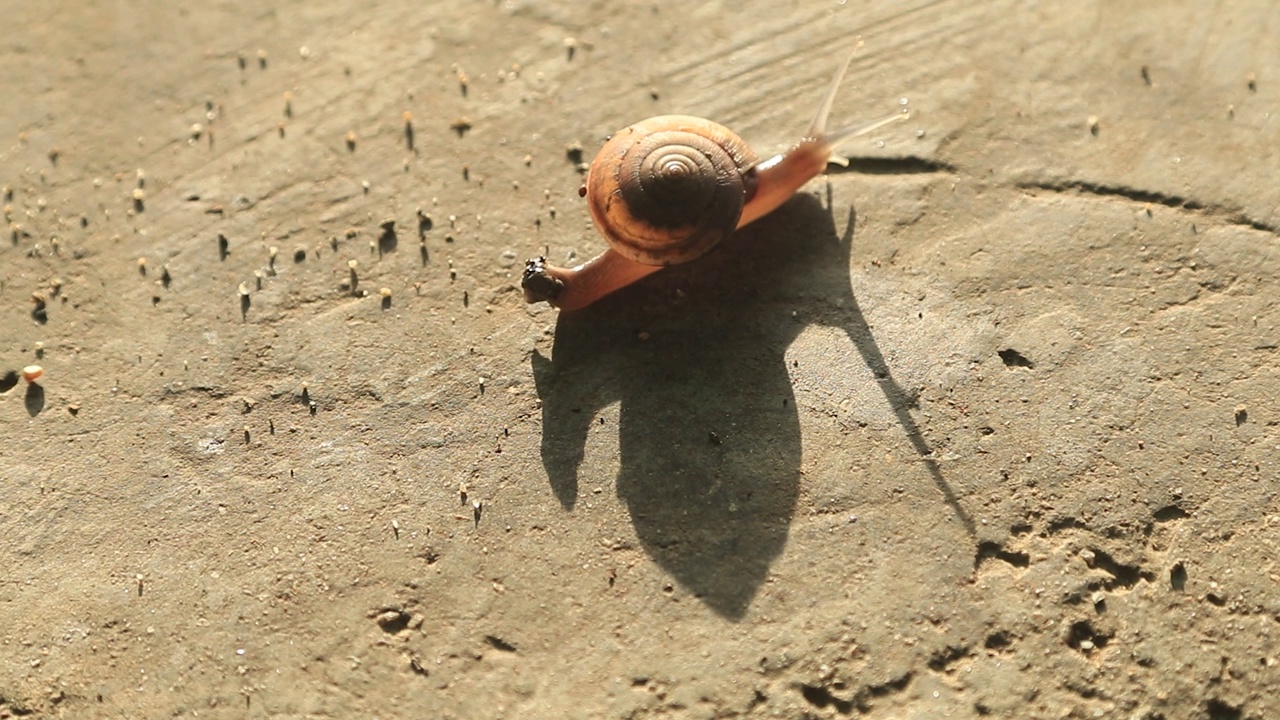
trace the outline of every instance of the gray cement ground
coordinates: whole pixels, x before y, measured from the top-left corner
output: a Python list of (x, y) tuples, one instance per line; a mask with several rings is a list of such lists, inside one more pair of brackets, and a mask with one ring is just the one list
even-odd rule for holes
[[(310, 3), (7, 3), (0, 57), (0, 176), (9, 231), (0, 243), (0, 370), (39, 362), (46, 377), (0, 394), (0, 717), (905, 718), (1279, 718), (1280, 506), (1276, 497), (1280, 130), (1280, 13), (1272, 3), (698, 3), (384, 3), (373, 9), (324, 0)], [(867, 40), (834, 106), (838, 120), (879, 117), (908, 96), (915, 115), (849, 147), (853, 160), (699, 262), (662, 272), (578, 314), (523, 304), (516, 284), (524, 257), (585, 258), (599, 251), (567, 146), (593, 151), (607, 134), (645, 116), (678, 111), (722, 121), (767, 155), (796, 141), (854, 35)]]

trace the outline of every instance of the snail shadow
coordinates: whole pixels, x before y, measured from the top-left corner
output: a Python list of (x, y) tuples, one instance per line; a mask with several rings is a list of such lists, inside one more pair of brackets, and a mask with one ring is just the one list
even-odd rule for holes
[[(735, 621), (743, 616), (785, 543), (799, 493), (802, 437), (784, 353), (807, 324), (792, 313), (799, 309), (823, 324), (840, 325), (875, 376), (899, 422), (954, 509), (971, 526), (932, 459), (928, 445), (909, 414), (913, 400), (897, 385), (853, 296), (847, 271), (855, 220), (852, 213), (841, 238), (829, 213), (812, 196), (800, 195), (776, 213), (742, 230), (698, 262), (666, 269), (583, 310), (559, 315), (551, 359), (535, 352), (531, 364), (542, 406), (542, 460), (553, 491), (567, 510), (575, 506), (587, 437), (600, 409), (619, 401), (617, 495), (627, 504), (638, 538), (647, 552), (686, 588), (720, 615)], [(608, 478), (589, 478), (592, 489)]]
[(39, 415), (45, 407), (45, 392), (42, 386), (37, 383), (33, 382), (28, 384), (27, 390), (24, 397), (24, 405), (28, 414), (32, 417)]

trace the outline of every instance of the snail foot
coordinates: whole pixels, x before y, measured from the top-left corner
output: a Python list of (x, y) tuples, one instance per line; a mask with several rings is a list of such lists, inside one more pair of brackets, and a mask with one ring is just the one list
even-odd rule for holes
[(560, 295), (564, 288), (564, 282), (551, 275), (547, 269), (545, 257), (540, 256), (526, 261), (522, 276), (521, 285), (526, 302), (533, 303), (544, 301), (551, 303)]

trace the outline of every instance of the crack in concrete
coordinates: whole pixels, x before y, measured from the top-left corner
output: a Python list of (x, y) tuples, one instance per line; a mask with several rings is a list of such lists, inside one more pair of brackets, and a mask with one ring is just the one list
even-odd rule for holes
[(1190, 212), (1194, 214), (1222, 220), (1230, 224), (1245, 227), (1275, 235), (1280, 235), (1280, 226), (1251, 217), (1242, 210), (1205, 203), (1192, 198), (1120, 185), (1110, 185), (1077, 180), (1057, 182), (1019, 183), (1017, 188), (1028, 191), (1044, 191), (1062, 194), (1080, 194), (1124, 199), (1143, 204), (1156, 204)]
[(874, 157), (846, 157), (847, 165), (842, 168), (838, 166), (829, 167), (827, 173), (833, 175), (848, 172), (875, 175), (905, 175), (942, 173), (947, 174), (955, 174), (955, 167), (947, 162), (934, 159), (908, 155), (909, 156), (880, 158)]

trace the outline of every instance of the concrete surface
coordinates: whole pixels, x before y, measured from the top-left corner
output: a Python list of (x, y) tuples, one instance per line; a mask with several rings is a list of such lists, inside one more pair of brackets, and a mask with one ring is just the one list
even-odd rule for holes
[[(322, 0), (306, 3), (7, 2), (0, 58), (0, 174), (9, 229), (0, 241), (0, 371), (40, 363), (46, 376), (0, 395), (0, 717), (878, 718), (1280, 718), (1277, 479), (1280, 231), (1280, 12), (1272, 2), (703, 3), (451, 2), (357, 4)], [(516, 284), (525, 256), (584, 259), (600, 250), (566, 147), (592, 152), (609, 132), (648, 115), (679, 111), (722, 121), (767, 155), (797, 140), (834, 68), (858, 34), (867, 42), (836, 101), (835, 118), (876, 118), (909, 97), (915, 116), (852, 145), (852, 160), (701, 261), (662, 272), (578, 314), (523, 304)]]

